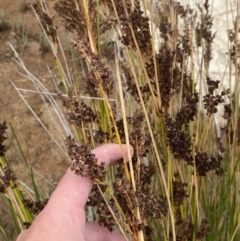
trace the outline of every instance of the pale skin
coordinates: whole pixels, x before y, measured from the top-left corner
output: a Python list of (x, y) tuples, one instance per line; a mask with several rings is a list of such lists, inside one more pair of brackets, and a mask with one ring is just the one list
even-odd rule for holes
[[(121, 234), (114, 231), (110, 232), (104, 227), (99, 226), (99, 224), (86, 222), (86, 220), (84, 208), (92, 187), (92, 182), (89, 178), (85, 178), (76, 175), (69, 169), (68, 169), (50, 198), (49, 202), (40, 214), (36, 218), (30, 227), (30, 228), (24, 231), (18, 236), (17, 241), (69, 241), (126, 241)], [(127, 146), (123, 144), (123, 153), (121, 150), (119, 145), (115, 144), (107, 144), (97, 148), (92, 151), (96, 156), (99, 164), (104, 161), (106, 166), (113, 164), (123, 156), (127, 157)], [(131, 147), (131, 155), (133, 151)]]

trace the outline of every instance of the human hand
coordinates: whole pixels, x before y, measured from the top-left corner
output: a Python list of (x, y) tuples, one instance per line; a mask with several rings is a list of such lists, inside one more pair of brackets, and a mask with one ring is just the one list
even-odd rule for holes
[[(17, 239), (17, 241), (86, 241), (125, 241), (122, 235), (114, 231), (110, 233), (105, 227), (101, 227), (98, 223), (86, 223), (85, 211), (84, 208), (92, 187), (92, 182), (89, 178), (78, 176), (72, 171), (69, 168), (51, 196), (49, 202), (39, 215), (35, 219), (30, 228), (22, 232)], [(107, 166), (122, 158), (122, 153), (118, 144), (107, 144), (97, 148), (92, 151), (98, 160), (99, 165), (102, 161)], [(123, 153), (126, 158), (127, 156), (127, 146), (123, 144)], [(130, 153), (133, 153), (132, 148)]]

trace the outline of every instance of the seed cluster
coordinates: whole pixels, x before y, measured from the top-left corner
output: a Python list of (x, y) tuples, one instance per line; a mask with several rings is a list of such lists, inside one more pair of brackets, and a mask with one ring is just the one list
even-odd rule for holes
[(136, 196), (139, 203), (140, 210), (141, 216), (143, 220), (147, 220), (150, 216), (151, 217), (158, 219), (165, 217), (167, 213), (168, 208), (166, 199), (165, 197), (161, 195), (155, 196), (152, 191), (151, 188), (151, 182), (155, 172), (155, 168), (152, 162), (150, 162), (148, 166), (142, 163), (140, 166), (140, 171), (138, 174), (136, 171), (136, 175), (135, 179), (137, 180), (137, 185)]
[(11, 188), (15, 188), (17, 184), (16, 185), (16, 180), (17, 180), (15, 175), (9, 167), (5, 166), (3, 168), (2, 166), (3, 174), (4, 175), (0, 175), (0, 192), (3, 192), (4, 193), (6, 188), (11, 187)]
[(78, 41), (71, 40), (71, 43), (73, 47), (77, 51), (79, 58), (83, 58), (87, 60), (91, 67), (91, 70), (87, 77), (87, 83), (89, 83), (87, 86), (87, 91), (88, 89), (90, 93), (95, 92), (96, 92), (97, 89), (99, 91), (100, 86), (108, 96), (110, 96), (113, 90), (113, 82), (112, 73), (109, 68), (105, 66), (103, 62), (103, 58), (99, 54), (95, 54), (88, 45), (87, 41), (82, 40), (78, 40)]
[(206, 51), (204, 55), (204, 59), (206, 63), (207, 66), (209, 66), (209, 64), (212, 58), (212, 44), (214, 39), (216, 35), (216, 33), (213, 34), (211, 30), (211, 28), (213, 24), (213, 19), (211, 15), (209, 7), (210, 7), (209, 2), (210, 1), (206, 0), (203, 6), (205, 8), (202, 8), (199, 4), (198, 7), (199, 8), (201, 15), (201, 20), (202, 21), (198, 22), (196, 29), (196, 40), (197, 44), (199, 47), (205, 44), (205, 47)]
[(89, 123), (96, 122), (98, 121), (98, 117), (89, 106), (88, 106), (82, 101), (79, 102), (78, 97), (79, 96), (75, 93), (73, 88), (69, 88), (68, 92), (68, 96), (66, 97), (59, 93), (59, 97), (62, 101), (64, 107), (64, 111), (66, 114), (68, 118), (70, 123), (75, 125), (76, 127), (81, 128), (83, 123), (85, 124)]
[(55, 26), (54, 25), (54, 18), (50, 17), (44, 4), (41, 4), (40, 1), (36, 1), (36, 2), (32, 4), (32, 6), (37, 14), (39, 19), (40, 19), (41, 25), (46, 33), (53, 41), (53, 42), (57, 43), (57, 30)]
[(76, 175), (79, 175), (83, 177), (88, 177), (92, 180), (96, 180), (96, 179), (101, 182), (105, 181), (104, 180), (104, 176), (105, 172), (104, 167), (104, 162), (103, 162), (99, 165), (97, 164), (97, 160), (94, 154), (92, 152), (91, 154), (91, 149), (86, 145), (81, 145), (81, 146), (75, 143), (74, 139), (70, 136), (65, 140), (65, 143), (68, 149), (68, 153), (71, 159), (71, 163), (70, 166), (71, 170), (73, 170)]
[(48, 199), (47, 199), (43, 201), (35, 201), (28, 199), (24, 199), (23, 202), (25, 207), (28, 208), (33, 215), (38, 215), (44, 208), (47, 204), (48, 203)]
[(0, 123), (0, 156), (4, 156), (5, 152), (7, 151), (7, 147), (2, 143), (7, 139), (5, 135), (5, 132), (7, 128), (6, 122), (5, 121), (2, 123)]
[(215, 170), (216, 174), (219, 174), (223, 172), (222, 169), (222, 156), (218, 155), (217, 157), (211, 156), (210, 157), (204, 152), (200, 152), (196, 151), (195, 160), (197, 171), (200, 176), (206, 176), (207, 172), (212, 171), (210, 170)]
[[(129, 69), (125, 66), (123, 66), (122, 69), (122, 71), (126, 78), (126, 83), (123, 83), (123, 85), (128, 93), (132, 94), (131, 95), (139, 105), (140, 101), (140, 100), (136, 85), (130, 73)], [(140, 89), (144, 103), (146, 104), (148, 102), (150, 95), (150, 90), (148, 85), (146, 84), (142, 86), (140, 86)]]
[(175, 158), (177, 159), (184, 160), (188, 165), (192, 165), (193, 158), (192, 157), (191, 142), (190, 137), (188, 131), (181, 130), (181, 128), (174, 122), (171, 119), (167, 114), (164, 114), (164, 120), (166, 128), (166, 132), (167, 140), (166, 138), (167, 143), (170, 147)]
[(87, 32), (89, 29), (94, 32), (96, 37), (96, 33), (97, 19), (95, 14), (96, 2), (94, 1), (88, 1), (88, 11), (90, 19), (89, 23), (92, 23), (91, 26), (87, 25), (87, 21), (85, 17), (85, 13), (84, 13), (82, 3), (77, 3), (76, 1), (72, 0), (61, 0), (57, 2), (56, 3), (54, 7), (57, 12), (61, 18), (64, 26), (66, 30), (75, 33), (80, 36), (87, 36)]
[(138, 204), (133, 191), (132, 188), (131, 183), (124, 177), (119, 178), (117, 174), (116, 180), (114, 184), (115, 191), (116, 193), (116, 197), (121, 207), (124, 212), (126, 220), (127, 225), (128, 223), (133, 231), (138, 229), (138, 221), (135, 216), (134, 214), (134, 210), (136, 206)]
[[(17, 184), (16, 183), (16, 176), (8, 166), (2, 166), (2, 164), (0, 164), (0, 167), (3, 173), (4, 174), (0, 175), (0, 193), (5, 193), (6, 189), (6, 188), (10, 187), (11, 188), (15, 188)], [(3, 142), (8, 138), (4, 135), (7, 129), (7, 126), (5, 120), (4, 122), (0, 123), (0, 157), (3, 157), (8, 149)]]
[(208, 94), (206, 94), (203, 98), (204, 107), (207, 111), (207, 115), (211, 115), (217, 112), (217, 107), (220, 103), (224, 103), (225, 102), (223, 97), (227, 95), (228, 95), (230, 90), (224, 91), (222, 91), (221, 95), (217, 94), (218, 95), (214, 95), (214, 90), (218, 89), (218, 88), (220, 81), (216, 80), (218, 81), (211, 80), (208, 76), (207, 80), (208, 90)]
[[(138, 45), (141, 52), (142, 53), (146, 56), (150, 55), (151, 45), (151, 38), (149, 26), (149, 19), (142, 14), (144, 13), (141, 9), (139, 0), (134, 2), (135, 5), (133, 11), (131, 10), (131, 6), (129, 2), (123, 3), (123, 1), (119, 1), (115, 0), (115, 3), (121, 25), (122, 35), (120, 39), (125, 46), (130, 46), (136, 49)], [(134, 39), (133, 35), (134, 37), (135, 35), (135, 41)]]
[(128, 122), (132, 127), (131, 133), (130, 136), (130, 143), (133, 147), (134, 149), (134, 153), (133, 160), (135, 160), (135, 158), (140, 157), (138, 158), (146, 157), (148, 152), (149, 152), (149, 148), (150, 142), (148, 137), (145, 133), (145, 118), (143, 113), (139, 110), (138, 110), (134, 113), (133, 117), (128, 117)]

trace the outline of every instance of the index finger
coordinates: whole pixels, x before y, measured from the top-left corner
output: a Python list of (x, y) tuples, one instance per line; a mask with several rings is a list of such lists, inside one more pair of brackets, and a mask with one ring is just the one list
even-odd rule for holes
[[(56, 207), (56, 202), (61, 202), (62, 207), (66, 206), (85, 209), (84, 208), (92, 187), (92, 182), (89, 178), (78, 176), (72, 171), (69, 168), (66, 173), (58, 185), (56, 189), (49, 200), (50, 205), (52, 201)], [(127, 160), (127, 146), (122, 144), (122, 150), (119, 144), (106, 144), (104, 145), (97, 148), (92, 151), (95, 155), (98, 161), (99, 166), (103, 161), (105, 164), (105, 166), (112, 164), (124, 156)], [(130, 148), (131, 154), (133, 154), (133, 150), (131, 146)]]

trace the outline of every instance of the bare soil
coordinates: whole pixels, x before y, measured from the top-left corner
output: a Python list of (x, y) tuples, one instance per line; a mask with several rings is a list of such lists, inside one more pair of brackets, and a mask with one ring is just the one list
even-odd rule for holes
[[(46, 52), (42, 50), (41, 36), (42, 36), (41, 30), (31, 9), (24, 11), (22, 8), (21, 1), (10, 2), (5, 0), (0, 0), (1, 10), (6, 18), (11, 23), (11, 28), (6, 30), (0, 31), (0, 122), (6, 121), (12, 125), (27, 158), (34, 168), (53, 184), (56, 184), (63, 174), (68, 165), (68, 160), (59, 149), (39, 123), (16, 91), (11, 82), (12, 81), (20, 88), (27, 89), (31, 89), (32, 85), (28, 79), (20, 75), (18, 71), (23, 72), (14, 61), (14, 56), (8, 42), (10, 42), (18, 51), (27, 68), (37, 77), (42, 80), (45, 86), (52, 92), (56, 92), (51, 80), (51, 76), (47, 70), (47, 65), (51, 68), (55, 66), (55, 62), (51, 52)], [(6, 155), (17, 175), (19, 179), (30, 185), (30, 177), (22, 159), (10, 128), (7, 133), (9, 133), (8, 150)], [(45, 125), (51, 130), (53, 127), (48, 115), (45, 111), (42, 100), (35, 94), (23, 92), (29, 102)], [(0, 197), (0, 216), (10, 235), (14, 241), (16, 237), (9, 211)], [(40, 188), (40, 192), (43, 196), (47, 197), (54, 187), (50, 185), (38, 175), (36, 175), (37, 183)], [(66, 35), (60, 25), (58, 29), (60, 37)], [(63, 39), (66, 49), (68, 44), (66, 37)], [(48, 1), (50, 7), (52, 7), (55, 1)], [(60, 137), (57, 141), (61, 142), (63, 141)], [(29, 0), (28, 2), (34, 2)]]

